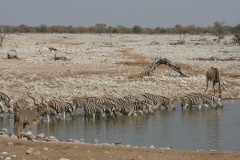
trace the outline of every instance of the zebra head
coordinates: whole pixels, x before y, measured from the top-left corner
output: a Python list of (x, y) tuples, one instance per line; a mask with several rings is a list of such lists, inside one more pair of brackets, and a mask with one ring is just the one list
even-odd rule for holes
[(153, 115), (154, 115), (154, 112), (152, 108), (152, 105), (151, 105), (147, 103), (145, 103), (146, 107), (146, 110)]
[(173, 99), (169, 99), (165, 97), (164, 96), (165, 100), (164, 98), (165, 104), (167, 106), (168, 106), (174, 110), (175, 110), (174, 101)]
[(68, 106), (69, 106), (68, 111), (69, 112), (71, 117), (74, 118), (75, 118), (76, 114), (75, 109), (73, 105), (74, 104), (68, 103), (70, 102), (67, 102)]
[(203, 98), (206, 102), (206, 104), (209, 104), (212, 108), (216, 109), (217, 107), (216, 105), (215, 107), (212, 100), (207, 98), (203, 96)]
[(105, 119), (106, 116), (104, 110), (99, 107), (95, 107), (98, 109), (97, 112), (97, 117), (104, 119)]

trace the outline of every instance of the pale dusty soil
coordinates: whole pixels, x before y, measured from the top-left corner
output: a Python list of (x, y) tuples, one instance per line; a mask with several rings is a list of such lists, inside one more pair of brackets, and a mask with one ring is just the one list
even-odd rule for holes
[[(208, 58), (214, 56), (224, 58), (240, 55), (240, 47), (236, 45), (232, 45), (216, 44), (212, 42), (213, 36), (208, 36), (192, 35), (185, 38), (186, 44), (175, 46), (169, 45), (170, 42), (175, 42), (179, 39), (180, 35), (118, 35), (98, 34), (6, 34), (3, 45), (0, 49), (0, 69), (1, 67), (0, 91), (5, 93), (11, 97), (11, 104), (18, 99), (23, 98), (27, 98), (27, 91), (36, 96), (37, 100), (40, 100), (39, 94), (45, 97), (47, 102), (49, 98), (60, 98), (69, 101), (76, 96), (115, 96), (119, 97), (130, 94), (137, 95), (146, 92), (162, 95), (173, 98), (178, 102), (182, 95), (192, 92), (204, 92), (205, 86), (205, 73), (211, 66), (219, 68), (221, 74), (221, 78), (227, 89), (236, 99), (240, 99), (240, 65), (238, 61), (204, 61), (193, 60), (193, 58), (201, 57)], [(76, 145), (80, 148), (74, 149), (74, 144), (67, 144), (37, 143), (21, 141), (22, 142), (14, 141), (13, 147), (7, 147), (7, 141), (13, 141), (4, 139), (0, 144), (0, 151), (5, 151), (11, 154), (16, 154), (18, 158), (22, 156), (26, 159), (45, 159), (41, 156), (45, 156), (49, 159), (58, 159), (62, 157), (73, 159), (77, 159), (81, 157), (85, 159), (142, 159), (171, 159), (238, 159), (239, 152), (230, 152), (190, 151), (181, 151), (173, 150), (160, 152), (160, 150), (150, 149), (137, 149), (120, 147), (116, 147), (85, 145)], [(179, 77), (177, 73), (165, 65), (161, 65), (156, 69), (151, 77), (139, 77), (138, 74), (142, 72), (149, 62), (158, 57), (167, 58), (173, 62), (181, 66), (184, 72), (191, 76), (188, 78)], [(16, 50), (20, 60), (10, 60), (6, 58), (8, 53), (13, 53), (12, 49)], [(29, 148), (33, 148), (36, 151), (40, 151), (41, 155), (25, 155), (25, 151)], [(195, 41), (191, 40), (202, 38), (206, 38), (210, 41), (201, 45), (194, 45)], [(53, 61), (54, 53), (58, 56), (66, 56), (70, 61)], [(223, 98), (228, 99), (231, 97), (223, 90)], [(49, 51), (48, 47), (54, 47), (59, 51)], [(54, 150), (46, 152), (41, 149), (45, 147)], [(228, 36), (225, 41), (229, 41), (232, 37)], [(209, 92), (213, 93), (213, 89)], [(31, 99), (28, 100), (32, 103)]]

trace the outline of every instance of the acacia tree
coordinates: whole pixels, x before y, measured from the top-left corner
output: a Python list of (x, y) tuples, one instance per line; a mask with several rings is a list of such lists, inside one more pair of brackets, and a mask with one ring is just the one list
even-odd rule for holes
[(217, 43), (219, 43), (221, 39), (223, 39), (226, 33), (226, 32), (223, 25), (224, 25), (224, 22), (214, 22), (213, 31), (213, 33), (216, 37), (217, 35), (218, 40)]
[(239, 43), (240, 46), (240, 24), (236, 25), (233, 29), (234, 36), (234, 40), (238, 43)]
[(136, 34), (142, 33), (142, 27), (141, 27), (138, 25), (134, 25), (132, 29), (132, 32)]

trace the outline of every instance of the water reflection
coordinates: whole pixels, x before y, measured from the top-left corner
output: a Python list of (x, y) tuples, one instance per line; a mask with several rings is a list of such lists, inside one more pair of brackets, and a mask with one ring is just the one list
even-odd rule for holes
[[(181, 109), (180, 104), (174, 104), (178, 107), (175, 111), (171, 110), (160, 110), (156, 112), (154, 116), (142, 116), (132, 117), (121, 116), (113, 119), (109, 118), (104, 120), (100, 120), (86, 119), (82, 117), (78, 117), (72, 120), (68, 115), (65, 120), (57, 121), (53, 120), (49, 122), (45, 119), (39, 124), (34, 126), (34, 133), (37, 134), (43, 133), (47, 136), (53, 135), (54, 136), (61, 141), (65, 141), (69, 139), (84, 139), (84, 142), (94, 143), (93, 139), (99, 139), (99, 143), (114, 143), (119, 141), (123, 144), (129, 144), (132, 146), (148, 146), (153, 145), (156, 147), (165, 147), (170, 146), (176, 149), (207, 149), (230, 150), (240, 150), (240, 140), (238, 137), (240, 134), (240, 129), (237, 127), (240, 120), (240, 108), (239, 106), (240, 102), (236, 102), (224, 101), (224, 108), (219, 109), (203, 108), (201, 109), (195, 108), (184, 110)], [(13, 115), (5, 115), (3, 122), (0, 122), (0, 128), (7, 128), (11, 133), (13, 129)]]

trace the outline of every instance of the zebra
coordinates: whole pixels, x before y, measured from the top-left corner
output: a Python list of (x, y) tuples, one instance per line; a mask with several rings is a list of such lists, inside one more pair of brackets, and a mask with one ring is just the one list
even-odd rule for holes
[(22, 110), (30, 109), (30, 106), (28, 105), (30, 105), (28, 101), (25, 99), (19, 99), (12, 105), (13, 107), (13, 109), (15, 112), (21, 109)]
[(67, 102), (64, 102), (60, 100), (51, 99), (48, 103), (48, 107), (50, 107), (55, 110), (58, 116), (59, 116), (60, 113), (63, 113), (64, 120), (65, 119), (65, 115), (68, 111), (69, 112), (71, 117), (74, 118), (75, 116), (75, 112), (72, 104)]
[(150, 102), (149, 104), (149, 100), (143, 96), (138, 96), (130, 95), (126, 95), (128, 96), (124, 96), (123, 99), (128, 101), (137, 102), (141, 102), (146, 104), (146, 108), (149, 113), (154, 114), (154, 112), (152, 107), (152, 103)]
[[(2, 106), (3, 104), (4, 103), (8, 108), (12, 107), (10, 105), (10, 98), (5, 94), (1, 92), (0, 93), (0, 104), (1, 112), (3, 112)], [(3, 103), (2, 103), (2, 102), (3, 102)]]
[(213, 105), (213, 101), (207, 97), (206, 98), (203, 94), (199, 93), (190, 93), (190, 94), (183, 96), (182, 99), (181, 105), (182, 109), (186, 109), (189, 104), (190, 108), (192, 105), (199, 105), (199, 110), (203, 104), (204, 104), (206, 108), (208, 104), (213, 108), (217, 108)]
[(148, 98), (148, 103), (149, 103), (155, 107), (152, 108), (156, 109), (154, 108), (160, 108), (158, 107), (164, 106), (167, 110), (169, 107), (172, 108), (174, 111), (175, 109), (175, 107), (173, 103), (174, 102), (173, 100), (163, 96), (151, 94), (149, 93), (145, 93), (141, 95), (144, 96), (147, 100)]
[(211, 67), (206, 73), (206, 85), (205, 94), (209, 93), (208, 92), (209, 86), (209, 80), (211, 85), (211, 83), (213, 84), (214, 94), (215, 96), (215, 87), (214, 87), (216, 83), (218, 83), (219, 91), (219, 97), (221, 98), (222, 91), (221, 90), (221, 82), (218, 68)]
[(137, 101), (134, 102), (130, 101), (123, 100), (119, 99), (117, 103), (116, 101), (116, 111), (121, 113), (123, 114), (127, 114), (129, 116), (134, 113), (139, 112), (142, 114), (145, 113), (143, 114), (148, 114), (147, 105), (145, 102)]
[(93, 102), (87, 101), (83, 107), (84, 111), (85, 119), (88, 115), (92, 115), (94, 120), (97, 118), (95, 117), (99, 117), (103, 119), (105, 118), (105, 112)]
[(87, 98), (81, 97), (75, 97), (72, 101), (73, 105), (73, 109), (74, 111), (78, 108), (84, 108), (85, 105), (88, 100)]
[(213, 101), (213, 103), (216, 103), (217, 105), (217, 107), (219, 107), (223, 108), (222, 99), (211, 94), (203, 94), (203, 96)]
[(111, 100), (110, 100), (106, 97), (96, 97), (95, 100), (96, 105), (97, 105), (101, 108), (113, 118), (115, 115), (116, 117), (115, 110), (115, 106), (112, 102)]

